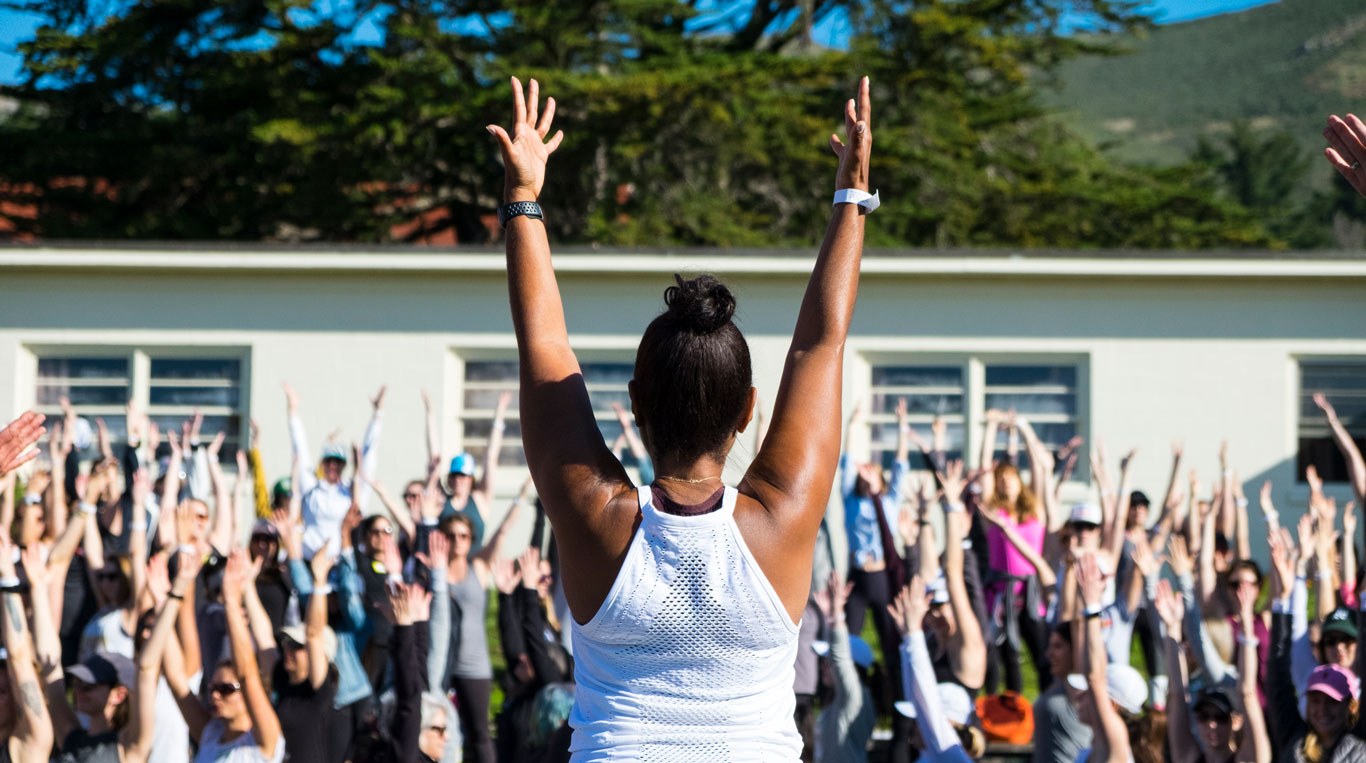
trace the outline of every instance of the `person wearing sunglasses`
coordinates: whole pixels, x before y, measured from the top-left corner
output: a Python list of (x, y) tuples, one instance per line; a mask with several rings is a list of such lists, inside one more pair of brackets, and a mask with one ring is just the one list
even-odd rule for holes
[[(315, 594), (308, 597), (304, 623), (282, 627), (275, 638), (281, 656), (272, 673), (272, 685), (276, 693), (275, 709), (292, 763), (326, 763), (329, 759), (327, 725), (320, 721), (331, 714), (340, 676), (333, 663), (337, 650), (337, 636), (327, 625), (328, 596)], [(315, 593), (326, 585), (333, 560), (321, 551), (309, 561)]]
[(222, 594), (231, 657), (217, 664), (202, 686), (206, 703), (191, 691), (184, 672), (167, 665), (167, 677), (192, 736), (199, 742), (195, 763), (283, 763), (286, 745), (279, 720), (262, 681), (244, 605), (245, 587), (250, 584), (248, 552), (238, 547), (228, 558), (222, 581)]

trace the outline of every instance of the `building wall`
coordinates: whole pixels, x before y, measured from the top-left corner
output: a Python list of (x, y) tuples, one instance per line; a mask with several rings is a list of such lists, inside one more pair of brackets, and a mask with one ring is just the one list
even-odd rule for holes
[[(1294, 480), (1298, 394), (1297, 359), (1303, 356), (1366, 357), (1365, 269), (1353, 263), (1182, 262), (1027, 259), (983, 263), (921, 256), (868, 260), (846, 360), (845, 411), (868, 389), (871, 364), (965, 357), (1072, 359), (1078, 363), (1080, 432), (1104, 438), (1113, 460), (1130, 447), (1138, 448), (1134, 484), (1158, 500), (1166, 486), (1172, 440), (1184, 440), (1189, 466), (1199, 469), (1206, 490), (1217, 474), (1216, 452), (1224, 437), (1254, 505), (1262, 479), (1274, 480), (1279, 507), (1298, 513), (1306, 490)], [(396, 496), (404, 480), (420, 475), (426, 456), (420, 390), (430, 389), (443, 431), (443, 453), (449, 458), (460, 444), (461, 358), (516, 357), (500, 255), (424, 255), (420, 258), (357, 253), (139, 253), (74, 250), (0, 250), (0, 273), (6, 288), (0, 306), (0, 415), (7, 419), (34, 403), (35, 351), (119, 346), (219, 348), (244, 357), (244, 409), (262, 423), (262, 450), (271, 479), (288, 474), (290, 460), (281, 383), (294, 384), (315, 452), (328, 432), (359, 440), (369, 413), (368, 396), (387, 383), (379, 475)], [(584, 358), (631, 362), (640, 332), (661, 307), (670, 272), (696, 266), (720, 271), (739, 297), (738, 323), (749, 338), (761, 402), (771, 404), (811, 263), (810, 257), (615, 255), (562, 257), (561, 283), (573, 342)], [(727, 477), (738, 478), (753, 451), (746, 437), (732, 455)], [(512, 469), (499, 480), (499, 493), (510, 500), (522, 477)], [(1086, 487), (1077, 483), (1067, 495), (1084, 498)], [(1262, 532), (1254, 510), (1253, 539)]]

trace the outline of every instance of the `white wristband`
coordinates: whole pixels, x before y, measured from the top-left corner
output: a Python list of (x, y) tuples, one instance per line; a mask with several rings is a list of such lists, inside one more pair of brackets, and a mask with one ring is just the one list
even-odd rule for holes
[(20, 585), (20, 579), (17, 577), (5, 577), (0, 579), (0, 588), (13, 588)]
[(1098, 616), (1104, 611), (1105, 607), (1098, 604), (1085, 607), (1083, 611), (1083, 616), (1089, 618)]
[(500, 432), (504, 431), (506, 427), (505, 422), (496, 420), (491, 424), (491, 430)]
[(1248, 499), (1244, 498), (1238, 498), (1234, 501), (1237, 508), (1247, 508), (1249, 504)]
[(1240, 632), (1237, 636), (1237, 642), (1242, 645), (1254, 648), (1258, 647), (1260, 643), (1256, 636), (1246, 636)]
[(78, 510), (87, 515), (96, 513), (97, 508), (94, 504), (83, 502), (78, 503)]
[(197, 547), (193, 544), (181, 544), (177, 546), (177, 552), (189, 553), (193, 553), (197, 551)]
[(840, 189), (835, 192), (832, 205), (837, 205), (845, 203), (851, 203), (859, 206), (862, 214), (869, 214), (880, 206), (879, 192), (869, 193), (856, 189)]
[(134, 522), (130, 524), (130, 530), (135, 532), (138, 531), (143, 531), (147, 530), (148, 526), (147, 522), (145, 521), (140, 521)]
[(24, 497), (24, 506), (36, 505), (42, 502), (42, 493), (29, 492)]

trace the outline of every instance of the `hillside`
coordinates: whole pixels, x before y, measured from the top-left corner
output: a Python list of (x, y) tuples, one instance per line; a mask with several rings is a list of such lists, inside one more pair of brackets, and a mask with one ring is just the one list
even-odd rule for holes
[(1111, 148), (1118, 157), (1146, 162), (1167, 163), (1182, 160), (1200, 135), (1218, 136), (1235, 119), (1248, 119), (1255, 125), (1287, 130), (1302, 138), (1306, 151), (1318, 152), (1324, 144), (1320, 134), (1328, 113), (1361, 109), (1366, 117), (1366, 6), (1334, 0), (1285, 0), (1236, 13), (1156, 27), (1145, 39), (1133, 41), (1131, 54), (1110, 58), (1090, 58), (1069, 62), (1060, 72), (1061, 89), (1045, 93), (1046, 99), (1084, 134)]

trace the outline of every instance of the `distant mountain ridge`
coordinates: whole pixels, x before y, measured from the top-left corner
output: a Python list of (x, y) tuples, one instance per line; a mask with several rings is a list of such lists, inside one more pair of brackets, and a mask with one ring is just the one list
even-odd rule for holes
[(1366, 3), (1349, 0), (1285, 0), (1272, 4), (1207, 18), (1159, 26), (1127, 46), (1133, 52), (1111, 58), (1091, 57), (1067, 62), (1059, 72), (1060, 89), (1045, 92), (1045, 100), (1076, 128), (1123, 159), (1165, 164), (1184, 160), (1200, 135), (1216, 138), (1236, 120), (1245, 119), (1255, 126), (1287, 130), (1301, 139), (1306, 151), (1318, 152), (1325, 145), (1320, 134), (1329, 113), (1359, 112), (1366, 119)]

